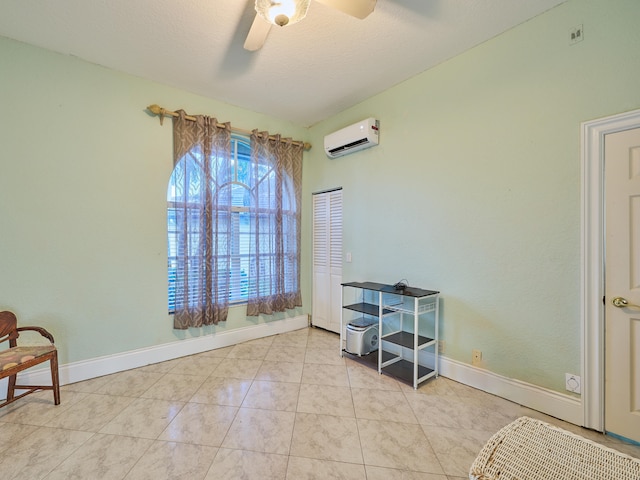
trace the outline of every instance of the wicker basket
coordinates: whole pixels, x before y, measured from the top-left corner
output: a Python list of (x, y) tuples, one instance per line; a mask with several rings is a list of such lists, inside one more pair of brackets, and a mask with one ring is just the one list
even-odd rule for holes
[(489, 440), (471, 466), (469, 477), (472, 480), (640, 480), (640, 460), (614, 450), (542, 421), (527, 417), (521, 417), (500, 430)]

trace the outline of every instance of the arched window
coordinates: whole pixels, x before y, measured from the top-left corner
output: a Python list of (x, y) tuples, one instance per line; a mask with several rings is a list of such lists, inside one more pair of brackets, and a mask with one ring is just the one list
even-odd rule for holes
[[(228, 272), (218, 272), (229, 276), (229, 303), (234, 304), (246, 303), (250, 297), (254, 297), (259, 286), (262, 295), (268, 295), (269, 284), (278, 263), (271, 260), (284, 251), (285, 260), (284, 284), (286, 293), (299, 291), (298, 278), (297, 243), (285, 240), (293, 237), (288, 233), (297, 231), (297, 207), (291, 179), (286, 175), (278, 175), (274, 169), (265, 159), (258, 159), (256, 165), (252, 161), (250, 138), (233, 135), (231, 139), (232, 161), (224, 169), (214, 162), (211, 175), (215, 175), (216, 189), (231, 191), (218, 197), (231, 201), (231, 242), (227, 247), (231, 255)], [(179, 212), (186, 210), (196, 216), (203, 207), (202, 203), (206, 197), (203, 193), (207, 180), (200, 161), (201, 155), (195, 147), (177, 162), (170, 178), (167, 193), (168, 271), (168, 308), (170, 313), (174, 313), (176, 296), (180, 283), (176, 281), (179, 275), (186, 275), (178, 261), (178, 251), (185, 246), (178, 245)], [(276, 217), (275, 212), (280, 202), (276, 201), (276, 195), (282, 195), (282, 216)], [(191, 241), (204, 241), (202, 231), (190, 236)], [(260, 245), (259, 266), (255, 258), (256, 245)], [(275, 241), (277, 235), (283, 235), (285, 243)], [(281, 225), (272, 225), (276, 218), (282, 218)], [(199, 265), (200, 259), (194, 259), (193, 265)], [(257, 224), (268, 226), (256, 229)]]

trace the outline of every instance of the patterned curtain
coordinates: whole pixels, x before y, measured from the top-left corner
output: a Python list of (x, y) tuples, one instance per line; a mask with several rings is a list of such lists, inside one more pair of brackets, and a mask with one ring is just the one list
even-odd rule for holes
[(177, 245), (177, 266), (174, 329), (184, 329), (219, 323), (226, 320), (228, 314), (230, 270), (230, 251), (232, 227), (231, 216), (231, 189), (219, 187), (229, 182), (231, 155), (231, 129), (229, 123), (223, 128), (217, 127), (216, 118), (197, 116), (195, 121), (185, 119), (185, 112), (180, 110), (173, 120), (174, 150), (175, 200), (174, 204), (177, 227), (170, 241)]
[(248, 275), (250, 290), (247, 308), (247, 315), (252, 316), (280, 312), (302, 305), (300, 286), (300, 223), (303, 146), (295, 144), (289, 139), (281, 142), (280, 135), (270, 139), (268, 133), (254, 130), (251, 136), (251, 188), (253, 199), (250, 209), (250, 229), (251, 249)]

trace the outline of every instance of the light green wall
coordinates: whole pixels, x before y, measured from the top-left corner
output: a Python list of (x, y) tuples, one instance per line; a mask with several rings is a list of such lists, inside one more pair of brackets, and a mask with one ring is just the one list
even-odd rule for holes
[[(228, 322), (215, 328), (193, 329), (185, 332), (172, 330), (172, 318), (166, 314), (166, 187), (172, 168), (172, 132), (170, 118), (163, 125), (144, 111), (146, 106), (155, 102), (167, 108), (184, 108), (187, 112), (209, 114), (241, 128), (267, 130), (305, 141), (306, 129), (259, 114), (67, 57), (0, 37), (0, 281), (0, 308), (15, 311), (21, 324), (41, 324), (54, 334), (63, 364), (253, 324), (258, 320), (245, 318), (243, 308), (233, 309)], [(297, 313), (310, 311), (309, 280), (303, 279), (304, 308)]]
[[(471, 364), (471, 349), (481, 349), (485, 368), (502, 375), (564, 392), (564, 372), (580, 373), (580, 125), (583, 121), (640, 108), (640, 32), (636, 25), (640, 12), (638, 0), (572, 0), (435, 68), (406, 81), (311, 128), (311, 142), (320, 147), (324, 134), (372, 115), (381, 122), (380, 146), (330, 161), (319, 148), (314, 148), (305, 167), (307, 202), (311, 192), (340, 186), (344, 188), (344, 251), (353, 253), (353, 262), (345, 265), (343, 277), (346, 282), (368, 280), (391, 283), (406, 277), (411, 285), (442, 291), (442, 333), (445, 340), (445, 356)], [(585, 40), (570, 47), (567, 32), (578, 24), (584, 24)], [(304, 213), (310, 215), (309, 202)]]

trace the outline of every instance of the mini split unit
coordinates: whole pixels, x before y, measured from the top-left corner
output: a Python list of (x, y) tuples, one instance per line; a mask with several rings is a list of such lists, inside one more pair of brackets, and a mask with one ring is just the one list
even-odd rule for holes
[(327, 156), (331, 158), (335, 158), (367, 148), (378, 145), (379, 141), (379, 121), (373, 118), (368, 118), (330, 134), (324, 137), (324, 146)]

